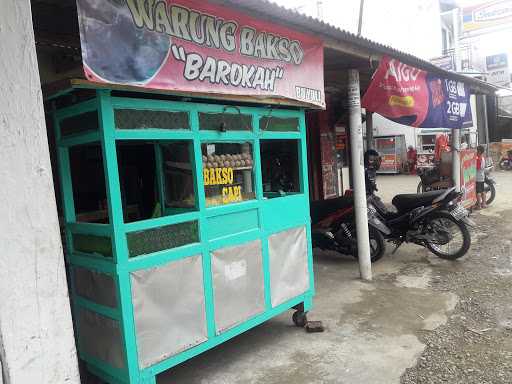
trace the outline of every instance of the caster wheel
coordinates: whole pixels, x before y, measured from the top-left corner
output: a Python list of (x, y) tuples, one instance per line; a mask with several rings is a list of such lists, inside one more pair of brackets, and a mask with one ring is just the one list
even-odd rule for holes
[(294, 325), (301, 328), (305, 327), (305, 326), (307, 322), (307, 312), (297, 311), (293, 314), (292, 318)]

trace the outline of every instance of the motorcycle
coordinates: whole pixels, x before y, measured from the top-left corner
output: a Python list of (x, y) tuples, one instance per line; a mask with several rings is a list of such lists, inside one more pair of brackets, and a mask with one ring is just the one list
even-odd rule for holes
[(395, 244), (395, 249), (393, 253), (404, 243), (413, 243), (425, 247), (438, 257), (450, 260), (454, 260), (465, 255), (471, 246), (471, 237), (467, 226), (475, 226), (468, 216), (468, 211), (458, 202), (463, 195), (452, 188), (444, 190), (438, 190), (417, 194), (398, 194), (391, 200), (396, 211), (388, 209), (382, 202), (380, 198), (373, 193), (368, 197), (368, 210), (385, 224), (386, 230), (380, 232), (386, 240)]
[[(337, 198), (312, 202), (310, 206), (312, 225), (312, 237), (313, 247), (317, 247), (324, 250), (331, 250), (340, 253), (349, 255), (358, 256), (357, 249), (357, 238), (354, 213), (354, 204), (352, 191), (348, 189), (344, 196)], [(382, 234), (388, 231), (385, 225), (372, 210), (367, 210), (369, 229), (370, 256), (372, 262), (379, 260), (385, 254), (385, 240)], [(365, 174), (367, 179), (376, 177), (376, 172), (380, 167), (381, 159), (378, 153), (374, 150), (370, 150), (365, 153), (364, 159), (365, 167)], [(366, 193), (368, 198), (372, 192), (369, 188), (374, 188), (375, 183), (366, 182)]]
[(500, 161), (499, 166), (501, 170), (508, 170), (508, 171), (512, 170), (512, 150), (508, 150), (510, 151), (507, 151), (507, 157), (503, 157)]
[[(313, 247), (319, 248), (323, 250), (329, 250), (357, 257), (357, 236), (355, 227), (353, 197), (347, 195), (342, 197), (331, 199), (311, 202), (312, 238)], [(384, 224), (373, 211), (368, 210), (369, 235), (370, 245), (370, 254), (372, 263), (378, 260), (385, 254), (385, 241), (382, 232), (386, 232), (386, 228)]]
[[(417, 173), (420, 178), (420, 181), (417, 187), (417, 193), (439, 190), (443, 190), (452, 187), (453, 183), (450, 178), (440, 176), (439, 168), (437, 167), (420, 170)], [(486, 204), (489, 205), (495, 200), (496, 194), (496, 183), (490, 174), (494, 167), (492, 163), (485, 167), (485, 171), (484, 190), (486, 194)]]

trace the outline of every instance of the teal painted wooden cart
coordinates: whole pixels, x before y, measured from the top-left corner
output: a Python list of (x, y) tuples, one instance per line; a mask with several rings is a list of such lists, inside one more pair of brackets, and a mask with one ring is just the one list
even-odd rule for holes
[(155, 383), (157, 374), (199, 354), (291, 308), (297, 309), (294, 319), (299, 324), (303, 319), (301, 315), (310, 309), (314, 292), (309, 207), (304, 111), (168, 100), (163, 96), (98, 89), (90, 86), (85, 97), (81, 96), (84, 90), (70, 89), (53, 98), (51, 113), (55, 129), (72, 303), (79, 355), (91, 372), (110, 383)]

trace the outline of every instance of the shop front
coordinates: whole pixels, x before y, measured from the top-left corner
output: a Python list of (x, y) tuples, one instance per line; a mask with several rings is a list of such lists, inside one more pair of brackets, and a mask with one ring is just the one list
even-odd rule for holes
[[(305, 116), (305, 109), (323, 107), (322, 44), (318, 39), (256, 20), (221, 7), (189, 1), (167, 5), (170, 18), (152, 30), (137, 17), (146, 10), (137, 8), (134, 2), (113, 6), (118, 17), (105, 24), (109, 14), (92, 7), (94, 0), (78, 2), (84, 66), (87, 80), (74, 80), (59, 84), (46, 98), (55, 133), (66, 248), (78, 352), (90, 372), (110, 383), (156, 383), (156, 375), (289, 309), (294, 309), (293, 322), (303, 327), (314, 294)], [(148, 47), (153, 51), (170, 41), (168, 56), (140, 56), (134, 61), (121, 60), (123, 67), (100, 53), (112, 46), (125, 46), (131, 55)], [(201, 36), (173, 20), (173, 13), (205, 20)], [(309, 70), (312, 79), (300, 77)], [(275, 39), (270, 49), (265, 43)]]

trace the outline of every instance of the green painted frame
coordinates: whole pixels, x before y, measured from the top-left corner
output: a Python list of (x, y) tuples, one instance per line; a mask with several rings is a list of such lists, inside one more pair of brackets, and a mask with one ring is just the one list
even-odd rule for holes
[[(118, 369), (84, 352), (81, 347), (80, 334), (76, 334), (79, 353), (91, 372), (112, 384), (156, 384), (156, 375), (201, 353), (293, 307), (302, 306), (306, 312), (311, 308), (314, 286), (309, 206), (305, 117), (303, 110), (289, 110), (242, 106), (236, 108), (243, 114), (252, 115), (252, 131), (200, 131), (198, 112), (228, 112), (234, 107), (221, 105), (112, 96), (110, 90), (98, 89), (94, 99), (52, 111), (56, 138), (67, 246), (66, 258), (71, 268), (78, 266), (106, 274), (115, 280), (118, 308), (110, 308), (78, 296), (75, 290), (74, 275), (70, 273), (72, 299), (75, 324), (78, 330), (78, 310), (84, 308), (119, 322), (125, 356), (125, 368)], [(208, 340), (202, 343), (145, 369), (139, 368), (129, 272), (141, 269), (152, 268), (195, 254), (202, 254), (203, 278)], [(136, 140), (161, 141), (190, 140), (195, 182), (196, 211), (183, 213), (125, 224), (123, 217), (116, 145), (117, 140)], [(215, 249), (241, 244), (257, 239), (261, 239), (263, 256), (265, 304), (264, 312), (220, 334), (216, 333), (210, 252)], [(203, 185), (201, 144), (205, 142), (248, 142), (252, 144), (254, 164), (253, 174), (256, 196), (254, 200), (207, 208)], [(271, 234), (305, 225), (308, 242), (308, 266), (310, 283), (307, 291), (276, 307), (271, 306), (271, 295), (268, 238)], [(102, 149), (108, 206), (109, 224), (81, 223), (76, 220), (69, 155), (70, 146), (99, 142)], [(261, 170), (260, 141), (279, 139), (295, 140), (298, 146), (301, 193), (272, 199), (264, 199)], [(126, 233), (191, 221), (199, 222), (199, 242), (146, 255), (129, 258)], [(123, 130), (115, 128), (114, 109), (127, 109), (189, 112), (190, 129), (137, 129)], [(214, 238), (209, 238), (208, 220), (235, 214), (245, 215), (256, 211), (259, 227)], [(112, 258), (73, 251), (73, 234), (85, 234), (111, 238)], [(95, 110), (98, 114), (99, 130), (62, 137), (59, 126), (62, 119)], [(260, 130), (259, 119), (267, 116), (299, 119), (298, 131), (283, 132)], [(163, 196), (163, 185), (160, 177), (158, 183), (160, 200)], [(154, 145), (156, 158), (160, 156), (158, 145)]]

